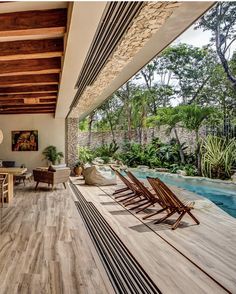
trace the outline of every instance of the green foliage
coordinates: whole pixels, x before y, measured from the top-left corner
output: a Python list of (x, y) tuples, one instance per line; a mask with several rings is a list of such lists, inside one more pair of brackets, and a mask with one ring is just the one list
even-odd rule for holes
[(211, 75), (216, 63), (216, 55), (211, 49), (205, 48), (200, 48), (185, 44), (177, 44), (179, 45), (168, 47), (162, 54), (163, 62), (168, 70), (172, 72), (173, 76), (177, 83), (176, 89), (176, 93), (184, 104), (193, 102), (199, 99), (200, 96)]
[(204, 14), (198, 23), (197, 28), (201, 28), (204, 30), (211, 31), (212, 34), (211, 43), (215, 45), (217, 53), (226, 74), (229, 81), (236, 91), (236, 76), (230, 63), (228, 59), (229, 53), (233, 43), (236, 41), (236, 35), (235, 37), (236, 29), (236, 3), (233, 1), (219, 1), (208, 13)]
[(86, 147), (79, 147), (78, 150), (78, 155), (79, 161), (78, 163), (82, 165), (86, 163), (89, 163), (95, 158), (94, 153), (92, 150)]
[(145, 155), (143, 146), (140, 145), (142, 144), (134, 143), (128, 143), (124, 146), (123, 151), (122, 155), (121, 153), (121, 158), (123, 162), (127, 165), (131, 167), (135, 167), (138, 165), (144, 165), (145, 163)]
[[(116, 130), (124, 130), (128, 141), (132, 141), (134, 130), (139, 143), (129, 143), (125, 144), (123, 152), (118, 152), (108, 145), (102, 146), (93, 151), (95, 155), (103, 158), (106, 163), (110, 158), (121, 160), (129, 166), (146, 165), (150, 167), (169, 167), (174, 173), (179, 169), (185, 170), (188, 175), (195, 175), (195, 164), (198, 169), (198, 174), (201, 175), (201, 164), (199, 132), (202, 126), (207, 125), (210, 130), (214, 128), (217, 132), (225, 122), (235, 122), (236, 106), (236, 93), (235, 89), (236, 79), (236, 53), (230, 54), (230, 47), (236, 39), (236, 4), (232, 2), (219, 2), (201, 18), (197, 26), (213, 33), (212, 42), (203, 48), (182, 44), (170, 46), (148, 64), (144, 68), (113, 94), (111, 98), (97, 109), (93, 121), (87, 119), (80, 123), (80, 129), (85, 129), (101, 131), (110, 131), (113, 137), (113, 141), (116, 142)], [(147, 145), (147, 127), (165, 126), (168, 135), (172, 134), (176, 140), (165, 144), (156, 139), (151, 143)], [(188, 154), (185, 145), (181, 143), (181, 133), (179, 127), (189, 131), (195, 132), (194, 154)]]
[(79, 130), (82, 131), (88, 131), (88, 118), (86, 118), (82, 120), (79, 122)]
[(183, 164), (174, 164), (170, 165), (170, 172), (173, 173), (177, 173), (177, 171), (182, 170), (186, 173), (186, 176), (196, 176), (197, 174), (197, 170), (195, 165), (191, 164), (181, 165)]
[(181, 165), (174, 163), (176, 164), (171, 164), (170, 167), (170, 172), (176, 174), (178, 170), (182, 170), (183, 169), (183, 165)]
[(104, 164), (108, 164), (110, 161), (111, 157), (107, 156), (101, 156), (100, 158), (102, 159)]
[(47, 147), (46, 147), (42, 153), (44, 156), (46, 160), (50, 161), (53, 165), (57, 163), (60, 163), (61, 162), (61, 158), (65, 157), (64, 156), (62, 152), (58, 152), (56, 147), (51, 145)]
[(157, 154), (161, 162), (162, 166), (164, 166), (166, 162), (167, 164), (168, 165), (180, 161), (179, 156), (178, 148), (176, 144), (172, 145), (173, 144), (163, 144), (163, 146), (162, 146), (157, 150)]
[(157, 125), (155, 126), (159, 126), (164, 125), (168, 126), (168, 132), (170, 132), (181, 120), (181, 115), (179, 110), (178, 107), (172, 108), (174, 107), (166, 107), (158, 109), (157, 114), (156, 116), (150, 117), (148, 121), (150, 122), (151, 121)]
[(209, 119), (209, 118), (215, 111), (216, 110), (212, 107), (201, 107), (195, 104), (190, 104), (192, 105), (186, 105), (180, 106), (178, 107), (181, 118), (181, 120), (185, 128), (191, 131), (193, 131), (198, 132), (204, 121), (204, 120)]
[(117, 151), (119, 148), (119, 146), (115, 143), (111, 142), (113, 143), (108, 144), (104, 144), (94, 150), (94, 152), (97, 158), (98, 157), (113, 157), (113, 156)]
[[(146, 165), (151, 168), (158, 167), (171, 168), (172, 165), (176, 163), (180, 165), (181, 161), (179, 151), (180, 146), (177, 144), (175, 139), (173, 139), (167, 144), (161, 142), (159, 138), (154, 138), (150, 144), (143, 145), (136, 143), (128, 143), (124, 146), (123, 151), (124, 151), (121, 155), (122, 161), (129, 166), (134, 167), (141, 165)], [(182, 144), (181, 148), (185, 149), (188, 147)], [(188, 158), (187, 154), (184, 155)]]
[(186, 164), (183, 169), (186, 173), (186, 176), (196, 176), (198, 174), (197, 170), (195, 166), (191, 164)]
[(231, 170), (233, 165), (236, 161), (236, 140), (235, 138), (228, 141), (226, 139), (213, 136), (208, 136), (202, 143), (201, 147), (202, 159), (202, 169), (203, 175), (212, 178), (220, 178), (224, 179), (226, 178), (230, 178), (231, 174)]

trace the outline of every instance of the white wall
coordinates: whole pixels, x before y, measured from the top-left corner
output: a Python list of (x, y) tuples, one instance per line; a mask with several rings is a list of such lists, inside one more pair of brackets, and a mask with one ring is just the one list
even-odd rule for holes
[[(0, 115), (0, 129), (2, 130), (4, 138), (2, 144), (0, 144), (0, 160), (11, 160), (16, 162), (16, 165), (20, 166), (21, 164), (25, 164), (28, 169), (31, 170), (38, 166), (46, 166), (46, 161), (43, 161), (42, 151), (49, 145), (53, 145), (57, 147), (58, 151), (62, 151), (65, 156), (65, 119), (55, 119), (52, 114), (30, 114), (25, 115)], [(15, 131), (18, 130), (38, 130), (39, 144), (39, 151), (12, 151), (11, 140), (11, 131)]]

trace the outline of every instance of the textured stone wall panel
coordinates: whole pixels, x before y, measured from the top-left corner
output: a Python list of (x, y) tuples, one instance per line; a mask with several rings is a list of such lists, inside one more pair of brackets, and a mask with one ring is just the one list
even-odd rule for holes
[[(159, 137), (161, 141), (167, 143), (170, 139), (175, 137), (173, 132), (169, 135), (166, 134), (166, 130), (163, 126), (162, 128), (149, 128), (147, 131), (147, 142), (149, 144), (154, 137)], [(91, 148), (96, 148), (105, 143), (111, 143), (113, 140), (111, 132), (92, 132), (91, 141)], [(186, 142), (189, 152), (193, 152), (195, 145), (195, 136), (194, 132), (189, 132), (182, 128), (178, 128), (177, 130), (181, 143)], [(117, 144), (121, 147), (127, 137), (127, 131), (115, 131), (115, 137)], [(78, 132), (78, 141), (80, 146), (88, 146), (88, 132)], [(138, 133), (134, 130), (131, 133), (131, 141), (139, 143)], [(200, 137), (205, 137), (205, 130), (203, 127), (200, 131)]]
[(182, 2), (163, 2), (146, 2), (145, 3), (139, 14), (135, 19), (125, 35), (120, 42), (92, 85), (87, 87), (80, 98), (78, 105), (73, 109), (70, 115), (72, 117), (78, 117), (89, 110), (93, 110), (94, 101), (99, 102), (97, 99), (113, 80), (117, 77), (124, 67), (125, 67), (150, 39), (161, 27), (172, 14), (174, 10), (180, 6)]
[(78, 134), (78, 126), (79, 120), (76, 118), (67, 118), (66, 123), (66, 144), (65, 148), (66, 152), (66, 162), (69, 167), (73, 169), (74, 165), (78, 159), (78, 139), (79, 141)]

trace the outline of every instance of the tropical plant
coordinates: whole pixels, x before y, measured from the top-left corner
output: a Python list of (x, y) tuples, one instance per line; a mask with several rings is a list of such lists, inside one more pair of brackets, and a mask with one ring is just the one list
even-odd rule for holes
[(202, 171), (204, 176), (211, 178), (221, 178), (223, 179), (231, 177), (231, 170), (233, 165), (236, 161), (236, 140), (235, 138), (228, 141), (224, 138), (213, 136), (209, 136), (201, 143), (202, 165)]
[[(179, 166), (181, 162), (179, 154), (179, 146), (174, 139), (167, 143), (162, 143), (159, 138), (154, 138), (151, 143), (142, 146), (141, 144), (133, 143), (127, 143), (123, 149), (123, 153), (119, 155), (123, 162), (129, 166), (134, 167), (138, 165), (146, 165), (152, 168), (157, 167), (163, 167), (168, 168), (176, 162)], [(187, 147), (182, 147), (185, 148)]]
[(179, 154), (178, 150), (177, 145), (166, 144), (162, 146), (157, 150), (157, 155), (159, 158), (161, 162), (161, 163), (163, 167), (165, 162), (165, 166), (171, 164), (175, 163), (180, 162)]
[(145, 154), (141, 145), (142, 144), (135, 143), (131, 143), (129, 142), (128, 144), (127, 142), (123, 148), (123, 154), (121, 154), (122, 161), (126, 164), (131, 167), (136, 167), (137, 165), (141, 165), (145, 163)]
[(186, 164), (183, 169), (185, 172), (187, 177), (188, 176), (195, 176), (199, 173), (198, 172), (196, 168), (197, 167), (191, 164)]
[(90, 162), (94, 159), (94, 155), (91, 149), (88, 149), (90, 148), (80, 146), (78, 149), (78, 156), (79, 160), (78, 163), (82, 165), (84, 165), (86, 163)]
[(150, 118), (149, 121), (152, 120), (157, 126), (161, 126), (163, 125), (167, 126), (166, 132), (168, 136), (171, 132), (173, 130), (178, 148), (179, 146), (178, 151), (180, 156), (181, 162), (183, 165), (185, 162), (185, 158), (184, 151), (180, 142), (177, 130), (177, 124), (181, 122), (181, 117), (180, 112), (178, 107), (173, 108), (171, 107), (163, 107), (165, 108), (161, 108), (157, 111), (157, 115)]
[(43, 150), (42, 154), (44, 155), (44, 158), (50, 162), (54, 165), (54, 164), (59, 163), (61, 162), (61, 158), (65, 157), (64, 156), (62, 152), (58, 152), (56, 147), (52, 145), (51, 145), (47, 147)]
[(176, 174), (178, 170), (182, 170), (183, 169), (183, 165), (181, 165), (174, 163), (175, 164), (171, 164), (170, 167), (170, 172)]
[(110, 161), (111, 157), (107, 156), (101, 156), (100, 158), (102, 159), (104, 164), (106, 164), (110, 163)]
[(141, 163), (148, 166), (151, 168), (157, 167), (161, 167), (161, 161), (159, 157), (157, 155), (157, 151), (159, 147), (157, 147), (163, 144), (161, 143), (159, 143), (159, 139), (157, 140), (152, 140), (152, 142), (151, 143), (144, 146), (143, 147), (143, 163)]
[(119, 148), (119, 146), (115, 143), (111, 142), (113, 143), (108, 144), (104, 144), (95, 149), (94, 152), (97, 157), (113, 157), (113, 156), (117, 151)]
[(190, 131), (195, 131), (196, 141), (195, 153), (196, 155), (198, 172), (199, 176), (201, 173), (201, 159), (199, 149), (200, 149), (199, 134), (200, 127), (202, 126), (204, 121), (208, 118), (209, 118), (211, 114), (215, 111), (213, 107), (201, 107), (195, 104), (190, 104), (192, 105), (187, 105), (179, 106), (179, 110), (181, 115), (181, 120), (185, 128)]

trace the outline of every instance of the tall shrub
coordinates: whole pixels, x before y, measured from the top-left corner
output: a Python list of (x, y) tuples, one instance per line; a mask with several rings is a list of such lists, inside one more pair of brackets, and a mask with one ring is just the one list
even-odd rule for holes
[(210, 178), (214, 178), (223, 179), (231, 177), (231, 170), (233, 165), (236, 161), (236, 140), (235, 138), (228, 141), (224, 138), (209, 135), (203, 142), (201, 146), (202, 162), (202, 171), (203, 175)]

